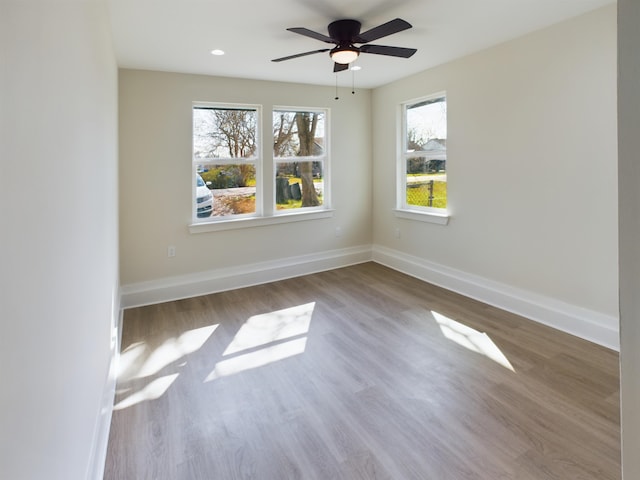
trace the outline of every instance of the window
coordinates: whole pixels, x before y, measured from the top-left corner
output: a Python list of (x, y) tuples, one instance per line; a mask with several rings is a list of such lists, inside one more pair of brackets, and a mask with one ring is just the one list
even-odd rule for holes
[[(192, 198), (193, 220), (189, 228), (191, 233), (225, 230), (330, 217), (333, 212), (329, 209), (328, 160), (328, 109), (284, 108), (273, 109), (269, 128), (273, 128), (273, 151), (263, 149), (261, 127), (261, 107), (257, 105), (234, 105), (197, 102), (193, 104)], [(263, 162), (262, 154), (268, 156)]]
[(402, 152), (399, 159), (398, 210), (440, 215), (446, 215), (447, 201), (446, 149), (447, 133), (447, 120), (446, 97), (443, 93), (407, 103), (402, 106)]
[(260, 165), (259, 127), (260, 119), (260, 109), (256, 106), (234, 106), (199, 104), (193, 106), (193, 198), (194, 218), (196, 222), (224, 218), (239, 218), (259, 215), (261, 211), (260, 203), (255, 199), (260, 198), (258, 173)]
[(277, 109), (273, 112), (273, 148), (275, 179), (275, 205), (276, 213), (285, 213), (294, 210), (326, 207), (328, 193), (325, 183), (327, 164), (327, 112), (323, 110), (309, 110)]

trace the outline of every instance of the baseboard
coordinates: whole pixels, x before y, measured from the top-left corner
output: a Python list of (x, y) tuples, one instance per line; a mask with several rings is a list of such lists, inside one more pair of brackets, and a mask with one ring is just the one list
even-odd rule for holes
[(546, 325), (612, 349), (619, 351), (619, 323), (616, 317), (562, 302), (555, 299), (519, 289), (435, 263), (375, 244), (372, 250), (373, 261), (428, 282)]
[(117, 369), (120, 347), (123, 317), (123, 311), (120, 307), (121, 303), (121, 299), (119, 295), (115, 300), (114, 311), (114, 317), (112, 321), (111, 331), (110, 362), (109, 368), (103, 391), (101, 406), (96, 422), (96, 426), (94, 430), (94, 438), (92, 446), (92, 455), (89, 463), (87, 479), (92, 480), (102, 480), (104, 476), (110, 428), (116, 391)]
[(617, 318), (531, 292), (516, 288), (378, 245), (356, 247), (245, 265), (241, 266), (126, 285), (122, 287), (122, 308), (128, 308), (159, 303), (256, 285), (361, 263), (371, 260), (420, 279), (568, 333), (615, 350), (619, 350), (619, 330)]
[(131, 284), (122, 286), (122, 307), (128, 308), (159, 303), (251, 286), (319, 272), (361, 263), (371, 261), (371, 245), (321, 252), (314, 254), (292, 257), (272, 261), (249, 264), (241, 266), (166, 278), (158, 280)]

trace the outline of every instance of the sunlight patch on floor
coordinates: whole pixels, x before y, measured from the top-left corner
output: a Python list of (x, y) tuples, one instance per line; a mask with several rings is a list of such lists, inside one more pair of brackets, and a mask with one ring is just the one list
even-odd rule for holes
[(304, 353), (312, 317), (315, 306), (315, 301), (289, 308), (250, 317), (240, 328), (235, 336), (223, 353), (223, 357), (230, 357), (218, 362), (213, 370), (205, 379), (205, 383), (224, 377), (257, 368)]
[[(167, 339), (156, 348), (152, 348), (144, 342), (138, 342), (130, 345), (120, 353), (118, 364), (118, 382), (124, 382), (151, 377), (180, 360), (184, 360), (176, 366), (181, 369), (187, 363), (184, 357), (199, 350), (219, 326), (216, 324), (186, 331), (176, 337)], [(119, 385), (116, 393), (119, 395), (130, 394), (115, 405), (114, 410), (121, 410), (146, 401), (157, 399), (164, 395), (179, 375), (178, 373), (164, 375), (154, 379), (149, 379), (149, 383), (134, 391), (134, 387)]]
[(131, 378), (132, 373), (135, 369), (137, 364), (142, 361), (142, 358), (147, 349), (145, 342), (138, 342), (130, 345), (120, 353), (118, 361), (118, 378), (122, 380)]
[(216, 324), (186, 331), (176, 338), (169, 338), (153, 350), (147, 345), (141, 342), (133, 344), (123, 351), (120, 356), (119, 379), (126, 380), (148, 377), (156, 374), (166, 367), (187, 355), (195, 352), (201, 348), (219, 325)]
[(269, 313), (252, 316), (245, 322), (223, 354), (224, 356), (229, 355), (245, 350), (265, 345), (308, 333), (315, 302), (305, 304)]
[(208, 382), (245, 371), (265, 366), (272, 363), (304, 353), (306, 346), (307, 338), (304, 337), (264, 348), (218, 362), (213, 370), (207, 377), (204, 382)]
[(114, 410), (121, 410), (146, 401), (157, 399), (164, 395), (169, 388), (177, 378), (179, 374), (176, 373), (155, 379), (141, 389), (121, 401), (114, 406)]
[(442, 332), (445, 337), (463, 347), (480, 354), (488, 358), (506, 368), (514, 372), (515, 370), (507, 358), (486, 333), (478, 331), (461, 323), (447, 317), (437, 312), (431, 311), (434, 318), (439, 325)]

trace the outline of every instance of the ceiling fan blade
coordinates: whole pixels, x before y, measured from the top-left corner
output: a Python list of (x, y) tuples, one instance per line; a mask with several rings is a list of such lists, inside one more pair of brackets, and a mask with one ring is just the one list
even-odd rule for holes
[(405, 21), (399, 18), (395, 19), (371, 29), (354, 37), (353, 42), (356, 43), (367, 43), (378, 39), (387, 36), (394, 34), (407, 29), (412, 28), (412, 25)]
[(336, 63), (334, 61), (334, 70), (333, 68), (334, 73), (340, 72), (348, 69), (350, 65), (346, 64), (342, 64)]
[(287, 28), (287, 30), (298, 34), (328, 43), (336, 43), (331, 37), (325, 35), (308, 29), (303, 27), (294, 27), (292, 28)]
[(391, 46), (373, 45), (369, 44), (360, 47), (360, 52), (391, 56), (397, 57), (408, 58), (417, 52), (417, 49), (411, 48), (395, 47)]
[(328, 52), (330, 49), (326, 48), (328, 49), (322, 49), (301, 53), (292, 55), (275, 59), (272, 60), (272, 62), (279, 62), (301, 57), (318, 53)]

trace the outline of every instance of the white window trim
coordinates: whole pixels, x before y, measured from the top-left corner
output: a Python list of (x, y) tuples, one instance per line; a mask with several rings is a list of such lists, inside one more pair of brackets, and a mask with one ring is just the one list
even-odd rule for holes
[(400, 104), (398, 109), (397, 136), (398, 140), (397, 145), (398, 152), (397, 157), (396, 191), (397, 193), (396, 206), (394, 213), (396, 217), (401, 218), (443, 225), (447, 225), (450, 217), (448, 208), (443, 209), (439, 208), (425, 207), (410, 205), (406, 204), (406, 161), (413, 156), (426, 156), (433, 159), (440, 159), (447, 156), (439, 154), (425, 155), (426, 152), (407, 152), (406, 145), (406, 140), (408, 136), (407, 128), (406, 115), (407, 107), (420, 102), (442, 97), (447, 98), (446, 91), (442, 91), (434, 94), (409, 100)]
[(249, 228), (302, 221), (314, 220), (333, 217), (334, 210), (328, 209), (309, 211), (305, 210), (304, 212), (294, 212), (283, 215), (279, 215), (259, 217), (254, 216), (241, 218), (235, 217), (231, 219), (205, 222), (201, 223), (193, 223), (188, 226), (190, 233), (201, 233), (230, 230), (245, 228)]
[(397, 218), (400, 218), (442, 225), (447, 225), (451, 216), (447, 213), (431, 211), (403, 210), (395, 208), (394, 213)]

